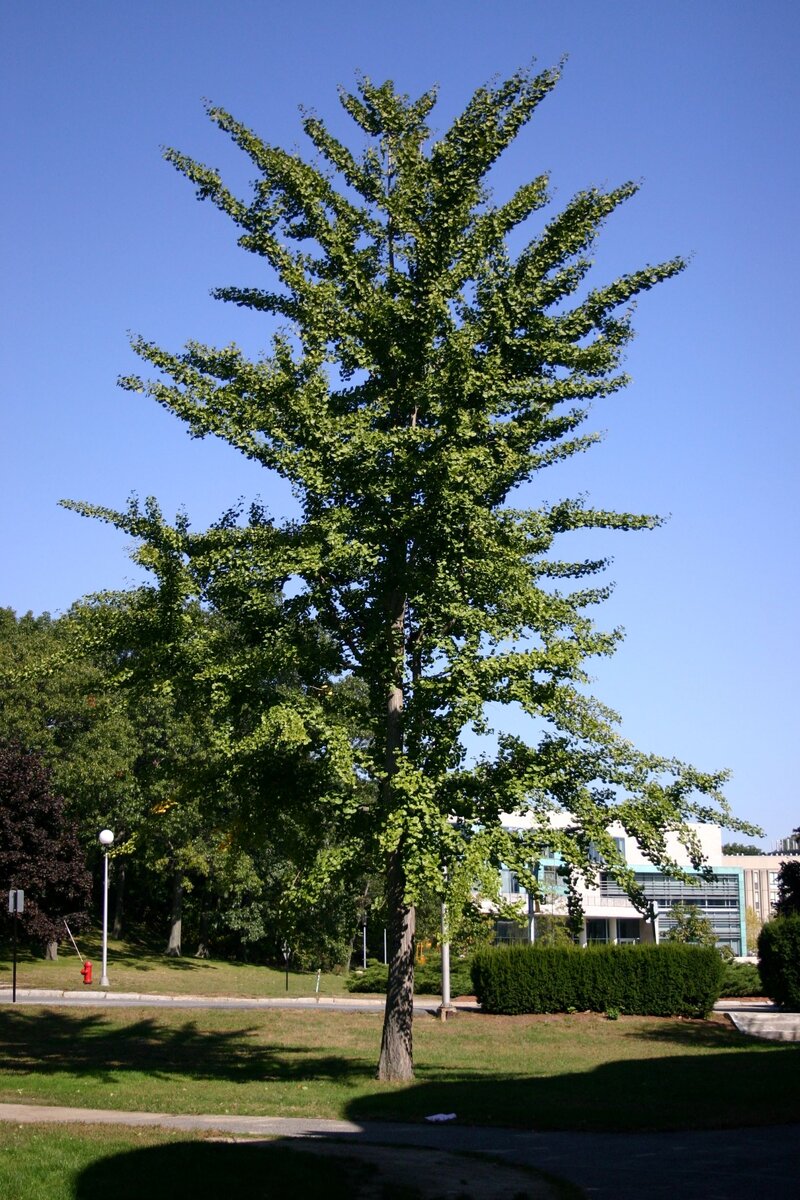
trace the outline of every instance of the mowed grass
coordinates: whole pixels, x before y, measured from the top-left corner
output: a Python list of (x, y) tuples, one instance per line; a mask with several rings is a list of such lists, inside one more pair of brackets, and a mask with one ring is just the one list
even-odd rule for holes
[(221, 1113), (420, 1121), (433, 1112), (455, 1112), (459, 1122), (539, 1129), (632, 1130), (729, 1127), (800, 1121), (800, 1046), (761, 1042), (742, 1036), (725, 1022), (626, 1017), (612, 1022), (599, 1015), (497, 1017), (463, 1013), (445, 1025), (429, 1015), (415, 1018), (416, 1082), (406, 1086), (383, 1085), (374, 1079), (381, 1029), (380, 1013), (271, 1010), (260, 1012), (48, 1009), (26, 1007), (0, 1010), (0, 1101), (187, 1113)]
[[(324, 1197), (328, 1200), (361, 1200), (372, 1181), (356, 1157), (325, 1158), (277, 1143), (226, 1144), (162, 1130), (130, 1130), (123, 1127), (0, 1126), (0, 1196), (6, 1200), (143, 1200), (194, 1200), (233, 1195), (239, 1200), (283, 1200), (291, 1196)], [(417, 1188), (378, 1184), (377, 1190), (368, 1192), (372, 1200), (418, 1200)]]
[[(108, 947), (109, 992), (250, 997), (286, 996), (286, 972), (266, 966), (192, 957), (169, 958), (141, 944), (110, 940)], [(94, 980), (93, 985), (85, 986), (80, 973), (82, 963), (69, 942), (61, 945), (58, 959), (49, 962), (25, 949), (18, 952), (17, 987), (79, 991), (89, 994), (100, 989), (102, 946), (98, 933), (78, 937), (78, 945), (82, 955), (93, 962)], [(288, 996), (309, 996), (315, 993), (317, 982), (316, 972), (303, 973), (290, 969), (288, 975)], [(346, 994), (343, 974), (321, 973), (318, 993), (326, 996)], [(4, 947), (0, 955), (0, 987), (9, 988), (12, 983), (12, 965), (9, 947)]]

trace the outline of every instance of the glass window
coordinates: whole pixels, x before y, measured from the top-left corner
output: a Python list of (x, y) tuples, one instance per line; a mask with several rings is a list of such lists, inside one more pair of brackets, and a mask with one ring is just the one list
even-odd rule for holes
[(617, 941), (622, 944), (638, 943), (640, 940), (640, 923), (639, 919), (624, 918), (617, 919)]
[(553, 867), (543, 867), (541, 874), (541, 882), (544, 889), (548, 892), (558, 890), (559, 878), (557, 868)]
[(501, 891), (505, 894), (518, 894), (520, 891), (519, 881), (516, 873), (509, 869), (504, 867), (501, 872)]
[(617, 850), (623, 859), (625, 858), (625, 837), (613, 837), (613, 841)]
[(594, 944), (607, 943), (609, 939), (608, 926), (608, 920), (599, 918), (587, 918), (586, 923), (587, 944)]

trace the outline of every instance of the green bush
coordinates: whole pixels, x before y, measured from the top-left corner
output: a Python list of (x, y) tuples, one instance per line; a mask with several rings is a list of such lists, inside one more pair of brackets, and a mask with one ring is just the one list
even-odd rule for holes
[(800, 1011), (800, 915), (776, 918), (763, 926), (758, 939), (759, 969), (765, 994), (777, 1003), (793, 1011)]
[(578, 1011), (607, 1012), (616, 1009), (626, 1014), (706, 1016), (719, 995), (723, 971), (722, 961), (714, 948), (672, 943), (659, 945), (570, 947), (510, 946), (477, 951), (472, 963), (473, 988), (485, 1012), (505, 1014)]
[[(385, 993), (387, 989), (388, 969), (384, 964), (374, 960), (368, 962), (367, 969), (357, 973), (352, 973), (345, 984), (350, 993)], [(441, 965), (439, 960), (432, 963), (416, 964), (414, 975), (414, 990), (416, 995), (441, 995)], [(451, 996), (463, 995), (472, 991), (470, 964), (467, 960), (459, 959), (451, 962)]]
[(764, 994), (760, 975), (757, 966), (751, 963), (726, 962), (724, 966), (720, 995), (727, 998), (738, 997), (760, 996)]
[(371, 961), (366, 969), (352, 972), (345, 981), (345, 986), (350, 993), (385, 993), (387, 989), (388, 975), (388, 967), (376, 961)]

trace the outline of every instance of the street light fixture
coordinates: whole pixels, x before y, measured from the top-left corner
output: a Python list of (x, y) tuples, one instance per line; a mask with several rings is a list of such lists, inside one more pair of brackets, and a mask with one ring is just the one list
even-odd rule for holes
[(107, 972), (107, 946), (108, 924), (108, 851), (114, 840), (114, 833), (108, 829), (103, 829), (97, 837), (104, 850), (104, 881), (103, 904), (103, 933), (101, 986), (107, 988), (109, 984)]

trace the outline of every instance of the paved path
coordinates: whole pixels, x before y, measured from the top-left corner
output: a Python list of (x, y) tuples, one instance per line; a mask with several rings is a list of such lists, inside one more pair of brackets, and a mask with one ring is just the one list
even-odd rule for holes
[(722, 1131), (645, 1134), (609, 1134), (553, 1133), (472, 1127), (278, 1118), (138, 1113), (9, 1104), (0, 1106), (0, 1119), (17, 1123), (66, 1122), (159, 1126), (179, 1130), (217, 1131), (226, 1135), (324, 1139), (353, 1147), (382, 1145), (415, 1147), (455, 1154), (466, 1152), (485, 1154), (508, 1164), (543, 1170), (579, 1185), (591, 1200), (673, 1200), (677, 1196), (700, 1197), (704, 1200), (753, 1200), (753, 1196), (797, 1197), (797, 1147), (800, 1142), (800, 1125)]
[[(211, 1008), (253, 1010), (274, 1008), (339, 1010), (344, 1011), (383, 1011), (386, 1002), (381, 998), (353, 995), (341, 996), (231, 997), (227, 996), (169, 995), (91, 990), (82, 991), (22, 988), (17, 987), (16, 1003), (23, 1005), (120, 1007)], [(423, 996), (414, 999), (414, 1012), (433, 1012), (438, 1010), (440, 1002), (438, 996)], [(480, 1010), (476, 1000), (458, 1000), (454, 1007), (460, 1010)], [(0, 1004), (13, 1002), (11, 988), (0, 986)]]

